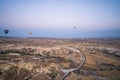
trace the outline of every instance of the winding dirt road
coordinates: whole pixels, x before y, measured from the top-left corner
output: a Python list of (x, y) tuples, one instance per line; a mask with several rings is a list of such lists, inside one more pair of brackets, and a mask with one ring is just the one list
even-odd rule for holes
[(68, 47), (64, 47), (67, 49), (72, 50), (79, 53), (81, 55), (82, 59), (82, 60), (79, 66), (75, 68), (69, 69), (61, 69), (60, 71), (64, 72), (65, 74), (62, 79), (63, 80), (67, 79), (66, 78), (71, 72), (76, 71), (81, 69), (81, 68), (84, 64), (86, 60), (86, 56), (82, 53), (81, 54), (80, 50), (77, 50), (73, 48)]

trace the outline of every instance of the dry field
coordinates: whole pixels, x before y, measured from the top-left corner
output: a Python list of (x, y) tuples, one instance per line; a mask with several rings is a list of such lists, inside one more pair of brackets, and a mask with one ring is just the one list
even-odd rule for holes
[(1, 37), (0, 40), (0, 80), (62, 80), (65, 74), (66, 74), (64, 70), (66, 70), (75, 69), (79, 67), (83, 59), (81, 54), (82, 54), (86, 57), (85, 61), (82, 66), (78, 69), (74, 71), (68, 72), (70, 73), (66, 76), (65, 80), (120, 80), (120, 53), (120, 39), (65, 39), (35, 38), (7, 38)]

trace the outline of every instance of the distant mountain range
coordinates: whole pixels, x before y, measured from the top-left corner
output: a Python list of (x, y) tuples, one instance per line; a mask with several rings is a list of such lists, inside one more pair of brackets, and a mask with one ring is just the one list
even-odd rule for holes
[(98, 30), (96, 31), (92, 31), (80, 33), (76, 33), (78, 34), (74, 37), (88, 38), (120, 38), (120, 30)]
[[(70, 30), (66, 31), (61, 32), (63, 31), (56, 32), (58, 31), (47, 32), (46, 34), (44, 31), (44, 33), (40, 35), (38, 34), (39, 35), (35, 35), (34, 36), (35, 32), (34, 33), (31, 37), (32, 38), (40, 38), (40, 39), (44, 38), (42, 39), (46, 38), (50, 39), (51, 38), (120, 38), (120, 29), (116, 29), (118, 30), (115, 29), (113, 30), (103, 30), (89, 31), (87, 32), (78, 30), (76, 31), (68, 31)], [(26, 38), (26, 37), (17, 36), (17, 33), (16, 36), (12, 36), (8, 35), (6, 36), (2, 35), (2, 37), (0, 34), (0, 37), (15, 38), (15, 37), (18, 38)], [(30, 38), (29, 35), (27, 38)]]

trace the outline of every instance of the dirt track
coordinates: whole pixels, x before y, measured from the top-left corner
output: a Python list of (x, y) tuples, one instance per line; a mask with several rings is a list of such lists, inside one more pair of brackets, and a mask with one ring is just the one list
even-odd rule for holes
[(82, 53), (81, 54), (80, 50), (77, 50), (73, 48), (66, 47), (64, 48), (69, 49), (79, 53), (82, 57), (82, 60), (79, 66), (75, 68), (69, 69), (65, 69), (59, 70), (65, 73), (64, 77), (61, 79), (63, 80), (67, 79), (66, 78), (71, 72), (76, 71), (81, 69), (81, 68), (84, 64), (86, 60), (86, 56)]

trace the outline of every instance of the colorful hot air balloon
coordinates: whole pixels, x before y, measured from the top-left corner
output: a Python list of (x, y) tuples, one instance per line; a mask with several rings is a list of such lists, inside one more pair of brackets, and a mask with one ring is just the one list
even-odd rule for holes
[(8, 34), (9, 32), (8, 28), (7, 30), (6, 28), (4, 31), (5, 34)]

